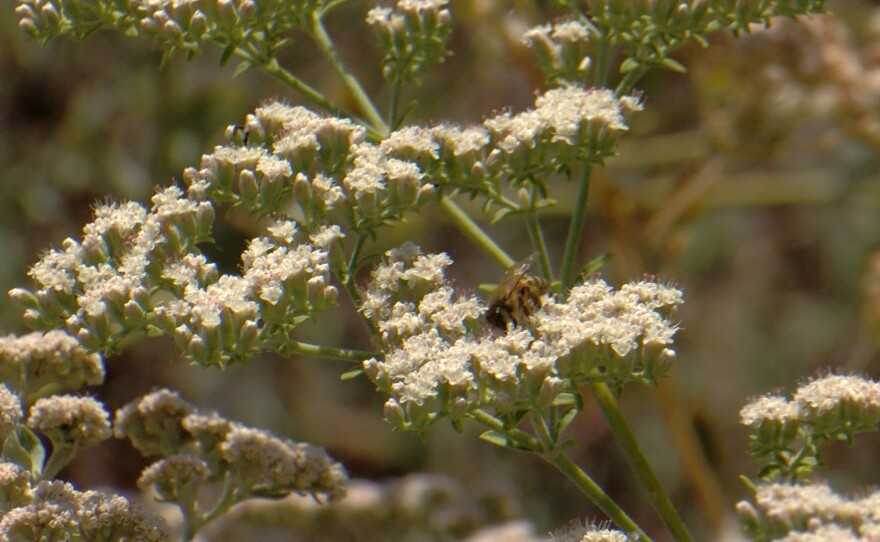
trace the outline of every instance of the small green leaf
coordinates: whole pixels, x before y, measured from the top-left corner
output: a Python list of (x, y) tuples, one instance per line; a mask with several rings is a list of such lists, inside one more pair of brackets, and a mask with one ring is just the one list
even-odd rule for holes
[(17, 432), (9, 435), (4, 443), (2, 452), (4, 459), (12, 462), (20, 466), (29, 472), (34, 478), (38, 478), (42, 472), (44, 465), (46, 452), (39, 439), (29, 428), (22, 426)]
[(507, 216), (514, 212), (514, 210), (507, 207), (503, 207), (494, 213), (490, 220), (490, 224), (494, 224), (500, 221)]
[(345, 372), (339, 378), (344, 381), (351, 380), (358, 377), (362, 375), (364, 371), (362, 366)]
[(625, 74), (635, 70), (639, 68), (641, 64), (633, 58), (627, 58), (621, 65), (620, 69), (620, 73)]
[(571, 408), (566, 410), (563, 414), (558, 420), (556, 426), (556, 430), (557, 434), (561, 434), (575, 418), (579, 414), (580, 410), (576, 408)]
[(555, 406), (578, 406), (581, 402), (578, 394), (568, 393), (559, 393), (554, 399), (552, 405)]
[(252, 67), (250, 61), (241, 61), (236, 67), (233, 73), (233, 77), (237, 77), (239, 76)]
[(667, 57), (662, 59), (661, 64), (664, 67), (678, 73), (686, 73), (687, 71), (686, 67), (682, 64), (675, 60)]
[(586, 277), (605, 267), (606, 263), (610, 262), (613, 256), (609, 251), (603, 254), (600, 254), (591, 260), (584, 264), (584, 266), (581, 270), (581, 276)]
[(507, 448), (512, 447), (509, 438), (504, 434), (500, 432), (493, 430), (488, 430), (481, 434), (479, 438), (487, 442), (503, 448)]
[(516, 451), (533, 452), (534, 450), (518, 445), (505, 434), (495, 430), (490, 430), (481, 434), (480, 438), (485, 441), (500, 447)]
[(234, 44), (228, 44), (224, 49), (221, 54), (219, 60), (219, 64), (224, 67), (233, 54), (236, 48)]
[(478, 286), (478, 290), (484, 292), (492, 292), (496, 289), (498, 285), (494, 283), (480, 283)]
[(579, 446), (579, 442), (575, 439), (567, 439), (560, 444), (561, 448), (566, 449), (571, 449), (578, 448)]

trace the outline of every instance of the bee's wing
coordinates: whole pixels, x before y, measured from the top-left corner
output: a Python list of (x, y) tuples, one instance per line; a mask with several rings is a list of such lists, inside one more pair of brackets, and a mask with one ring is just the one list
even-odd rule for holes
[(514, 264), (506, 270), (498, 285), (489, 296), (489, 303), (491, 304), (507, 298), (516, 287), (519, 282), (527, 273), (536, 259), (538, 253), (532, 253), (529, 257)]

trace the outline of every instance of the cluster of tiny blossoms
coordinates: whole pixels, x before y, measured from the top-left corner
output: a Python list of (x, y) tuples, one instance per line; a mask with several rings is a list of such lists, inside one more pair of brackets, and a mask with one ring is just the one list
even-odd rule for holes
[[(314, 542), (336, 542), (349, 539), (352, 532), (358, 532), (358, 540), (406, 542), (434, 540), (452, 540), (464, 542), (548, 542), (546, 537), (538, 536), (530, 522), (522, 518), (519, 497), (512, 487), (502, 483), (467, 484), (443, 474), (413, 473), (381, 481), (352, 479), (345, 498), (329, 503), (318, 503), (306, 496), (293, 495), (279, 500), (254, 499), (241, 504), (199, 533), (209, 540), (224, 540), (229, 538), (229, 530), (239, 527), (244, 520), (251, 525), (262, 523), (259, 518), (274, 518), (267, 530), (280, 524), (296, 527), (298, 539)], [(252, 539), (268, 539), (271, 535), (256, 528), (250, 531)]]
[[(73, 458), (76, 452), (110, 438), (112, 434), (108, 415), (102, 403), (90, 397), (67, 395), (54, 395), (37, 400), (27, 411), (27, 418), (19, 396), (0, 383), (0, 443), (2, 447), (2, 460), (15, 462), (29, 473), (32, 480), (51, 479)], [(47, 453), (41, 441), (35, 436), (34, 431), (41, 433), (51, 444), (51, 455)]]
[(675, 356), (670, 347), (676, 328), (666, 317), (682, 301), (681, 292), (668, 286), (648, 281), (627, 285), (616, 291), (600, 280), (593, 280), (573, 288), (566, 303), (546, 297), (543, 308), (531, 316), (529, 325), (502, 333), (490, 329), (481, 319), (485, 308), (479, 297), (458, 294), (445, 281), (444, 270), (452, 261), (445, 255), (423, 255), (418, 248), (410, 244), (388, 252), (386, 260), (373, 271), (371, 283), (360, 310), (377, 326), (385, 355), (383, 359), (374, 358), (363, 362), (366, 373), (381, 391), (391, 395), (384, 408), (387, 419), (400, 427), (419, 429), (443, 417), (457, 421), (476, 408), (491, 408), (500, 416), (521, 410), (525, 404), (547, 409), (561, 393), (570, 392), (573, 384), (589, 379), (602, 379), (620, 387), (628, 380), (652, 381), (665, 374)]
[(199, 168), (188, 168), (183, 177), (193, 183), (208, 182), (212, 199), (230, 201), (262, 213), (282, 212), (291, 200), (297, 203), (305, 230), (324, 223), (338, 224), (345, 231), (369, 232), (379, 226), (399, 219), (432, 199), (438, 188), (453, 188), (507, 207), (518, 208), (516, 202), (502, 197), (504, 181), (515, 186), (561, 170), (571, 170), (584, 160), (596, 162), (611, 154), (616, 135), (627, 129), (625, 118), (642, 107), (637, 97), (618, 98), (609, 90), (571, 87), (550, 90), (536, 98), (535, 108), (516, 114), (505, 112), (485, 120), (482, 125), (461, 127), (445, 124), (429, 127), (409, 126), (393, 132), (377, 144), (365, 140), (366, 130), (348, 120), (322, 117), (302, 107), (273, 102), (256, 109), (242, 125), (229, 129), (230, 138), (241, 134), (238, 145), (219, 146), (202, 158)]
[(532, 28), (523, 35), (523, 41), (535, 54), (540, 68), (544, 71), (549, 82), (558, 80), (574, 82), (586, 80), (591, 61), (588, 55), (591, 33), (590, 27), (580, 21), (572, 20), (543, 25)]
[(801, 385), (790, 400), (780, 395), (767, 395), (756, 398), (740, 410), (741, 423), (750, 429), (750, 453), (769, 462), (761, 469), (761, 477), (768, 481), (795, 481), (813, 471), (820, 463), (820, 445), (833, 439), (843, 439), (851, 442), (855, 433), (876, 430), (880, 417), (880, 384), (865, 378), (832, 374), (812, 379)]
[(153, 198), (153, 206), (149, 211), (137, 203), (100, 205), (95, 211), (95, 220), (84, 227), (82, 242), (68, 238), (61, 249), (50, 250), (28, 272), (38, 286), (34, 291), (18, 288), (9, 293), (26, 307), (25, 318), (31, 326), (45, 329), (64, 328), (84, 346), (92, 351), (112, 351), (122, 340), (136, 332), (172, 335), (179, 350), (197, 363), (222, 365), (252, 356), (263, 348), (277, 347), (297, 323), (336, 301), (336, 289), (330, 285), (329, 253), (343, 236), (337, 227), (317, 228), (309, 237), (298, 231), (295, 222), (279, 220), (266, 225), (265, 235), (254, 238), (242, 256), (242, 275), (220, 274), (195, 245), (210, 238), (215, 207), (205, 199), (207, 183), (194, 182), (186, 193), (174, 186), (163, 189)]
[(576, 523), (568, 528), (555, 531), (551, 533), (548, 542), (633, 542), (639, 539), (637, 536), (630, 536), (625, 533), (601, 524), (598, 525), (589, 523)]
[(248, 60), (255, 61), (266, 61), (284, 44), (283, 37), (289, 30), (306, 25), (320, 2), (313, 0), (192, 0), (183, 2), (168, 0), (134, 0), (130, 2), (117, 2), (110, 0), (20, 0), (16, 12), (20, 17), (19, 26), (33, 36), (42, 40), (68, 34), (81, 38), (98, 29), (115, 29), (130, 35), (143, 34), (156, 41), (166, 55), (182, 50), (190, 56), (200, 53), (206, 44), (232, 49), (244, 45), (253, 45), (252, 50), (264, 56)]
[[(69, 484), (52, 480), (79, 450), (92, 446), (112, 436), (108, 414), (101, 403), (93, 398), (68, 395), (56, 395), (40, 398), (26, 410), (19, 396), (4, 384), (0, 384), (0, 527), (0, 542), (31, 540), (59, 541), (76, 540), (114, 541), (124, 539), (150, 541), (170, 540), (167, 526), (161, 519), (144, 513), (124, 497), (92, 491), (78, 492)], [(51, 444), (51, 452), (47, 451), (35, 432), (42, 434)], [(64, 356), (63, 349), (59, 349), (58, 357)]]
[(113, 542), (121, 540), (135, 540), (145, 542), (163, 542), (172, 540), (169, 528), (162, 518), (148, 514), (122, 496), (105, 494), (97, 491), (78, 492), (71, 484), (58, 481), (42, 481), (30, 488), (26, 471), (11, 463), (1, 462), (0, 467), (0, 499), (4, 513), (0, 519), (0, 542), (38, 541), (61, 542), (72, 540), (86, 540), (98, 542)]
[(451, 30), (450, 13), (446, 6), (449, 0), (399, 0), (394, 9), (386, 7), (374, 7), (368, 13), (366, 22), (374, 28), (385, 55), (383, 62), (383, 76), (398, 85), (410, 80), (424, 70), (426, 66), (433, 63), (442, 62), (447, 53), (445, 45)]
[(11, 335), (0, 338), (0, 381), (20, 395), (29, 404), (41, 397), (58, 392), (77, 389), (85, 385), (97, 385), (103, 383), (105, 371), (102, 359), (100, 355), (87, 350), (73, 337), (61, 330), (55, 330), (44, 333), (36, 332), (21, 336)]
[(747, 531), (759, 540), (798, 541), (838, 540), (843, 541), (870, 541), (880, 539), (880, 518), (877, 514), (880, 492), (874, 492), (860, 498), (850, 499), (837, 495), (829, 486), (821, 484), (803, 484), (804, 479), (822, 464), (821, 445), (834, 440), (852, 441), (856, 432), (875, 431), (880, 420), (880, 383), (861, 377), (830, 374), (812, 379), (799, 386), (790, 399), (780, 395), (765, 395), (750, 402), (740, 410), (741, 423), (750, 429), (750, 453), (767, 461), (759, 475), (765, 483), (757, 486), (753, 504), (747, 501), (739, 502), (737, 509)]
[(342, 465), (332, 460), (323, 449), (310, 444), (281, 439), (263, 430), (250, 428), (227, 420), (215, 413), (201, 413), (171, 390), (159, 390), (133, 401), (116, 412), (114, 430), (116, 438), (127, 437), (143, 455), (162, 457), (142, 472), (138, 484), (143, 489), (152, 488), (162, 500), (173, 502), (186, 511), (194, 505), (203, 485), (220, 481), (224, 482), (224, 494), (217, 499), (225, 507), (252, 497), (279, 498), (293, 493), (320, 496), (332, 500), (342, 497), (346, 492), (347, 475)]
[(805, 485), (771, 484), (757, 486), (754, 505), (744, 500), (737, 504), (737, 511), (747, 531), (757, 540), (772, 540), (778, 542), (818, 542), (822, 541), (849, 542), (870, 542), (880, 539), (880, 518), (877, 513), (880, 502), (880, 492), (875, 491), (858, 498), (847, 498), (836, 493), (826, 485), (817, 483)]

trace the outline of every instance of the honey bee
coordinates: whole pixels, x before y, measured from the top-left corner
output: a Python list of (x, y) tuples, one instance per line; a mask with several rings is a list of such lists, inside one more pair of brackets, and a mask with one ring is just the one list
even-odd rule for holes
[(527, 322), (529, 316), (541, 307), (541, 296), (545, 294), (549, 288), (548, 282), (542, 278), (527, 274), (537, 256), (536, 252), (526, 259), (515, 264), (506, 271), (500, 282), (488, 298), (488, 308), (485, 314), (486, 321), (493, 326), (501, 330), (507, 330), (521, 326)]

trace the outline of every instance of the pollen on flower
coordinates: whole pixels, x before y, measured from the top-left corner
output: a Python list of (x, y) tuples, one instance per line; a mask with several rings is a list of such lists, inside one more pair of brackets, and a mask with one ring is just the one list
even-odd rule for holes
[(812, 424), (817, 431), (833, 431), (849, 428), (846, 430), (863, 429), (873, 430), (880, 420), (880, 384), (869, 379), (856, 376), (830, 375), (812, 379), (798, 388), (792, 399), (798, 404), (804, 419)]
[(439, 145), (434, 139), (434, 135), (432, 129), (415, 126), (407, 126), (394, 131), (380, 144), (380, 148), (389, 155), (404, 159), (418, 162), (439, 158)]
[(740, 417), (740, 423), (749, 427), (758, 427), (763, 423), (767, 421), (782, 423), (794, 422), (797, 421), (800, 411), (797, 403), (793, 402), (789, 402), (786, 398), (778, 395), (764, 395), (752, 401), (741, 409), (739, 413)]
[(316, 232), (310, 236), (310, 240), (314, 243), (315, 247), (324, 250), (329, 250), (334, 243), (346, 237), (339, 225), (323, 225)]

